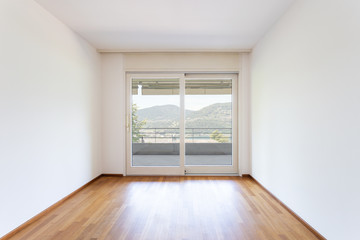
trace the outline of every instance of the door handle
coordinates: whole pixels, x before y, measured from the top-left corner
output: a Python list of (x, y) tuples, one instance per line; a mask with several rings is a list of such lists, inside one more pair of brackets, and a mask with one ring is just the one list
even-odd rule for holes
[(130, 123), (130, 115), (128, 115), (127, 118), (126, 128), (129, 133), (130, 131), (130, 126), (131, 128)]

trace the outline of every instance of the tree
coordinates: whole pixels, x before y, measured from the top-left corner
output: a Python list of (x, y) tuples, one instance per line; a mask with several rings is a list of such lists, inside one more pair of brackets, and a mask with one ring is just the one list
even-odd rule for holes
[(217, 130), (216, 130), (212, 132), (210, 136), (210, 138), (220, 143), (227, 143), (228, 141), (228, 139), (224, 137), (224, 135)]
[(140, 133), (140, 132), (144, 125), (146, 125), (146, 120), (139, 121), (137, 113), (138, 109), (138, 108), (136, 104), (133, 104), (132, 107), (132, 141), (136, 143), (140, 142), (140, 140), (145, 136)]

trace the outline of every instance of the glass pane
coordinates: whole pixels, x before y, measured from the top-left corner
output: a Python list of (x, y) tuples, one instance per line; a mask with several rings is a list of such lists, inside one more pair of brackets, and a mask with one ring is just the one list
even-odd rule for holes
[(185, 165), (232, 165), (232, 79), (185, 79), (185, 86)]
[(139, 79), (132, 79), (132, 166), (179, 166), (180, 162), (179, 152), (180, 138), (179, 124), (180, 112), (179, 79)]

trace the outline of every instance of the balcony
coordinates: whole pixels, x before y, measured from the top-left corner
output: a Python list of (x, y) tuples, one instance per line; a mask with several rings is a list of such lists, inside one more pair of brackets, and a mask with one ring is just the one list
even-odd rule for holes
[[(132, 145), (133, 161), (133, 166), (178, 166), (180, 161), (180, 149), (179, 128), (143, 128), (136, 131), (137, 135), (132, 137), (135, 140)], [(232, 165), (232, 141), (231, 128), (186, 128), (185, 133), (185, 165)]]

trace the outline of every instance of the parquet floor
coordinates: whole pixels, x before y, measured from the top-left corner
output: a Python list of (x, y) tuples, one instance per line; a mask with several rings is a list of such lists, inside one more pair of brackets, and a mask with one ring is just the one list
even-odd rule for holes
[(283, 240), (290, 239), (317, 239), (313, 234), (257, 184), (251, 178), (245, 177), (186, 177), (101, 177), (58, 207), (12, 237), (11, 240), (28, 240), (37, 239), (41, 240), (104, 239), (155, 239), (167, 240), (176, 239), (203, 240), (220, 239), (229, 240), (236, 239), (253, 240), (262, 239), (266, 240), (279, 239)]

